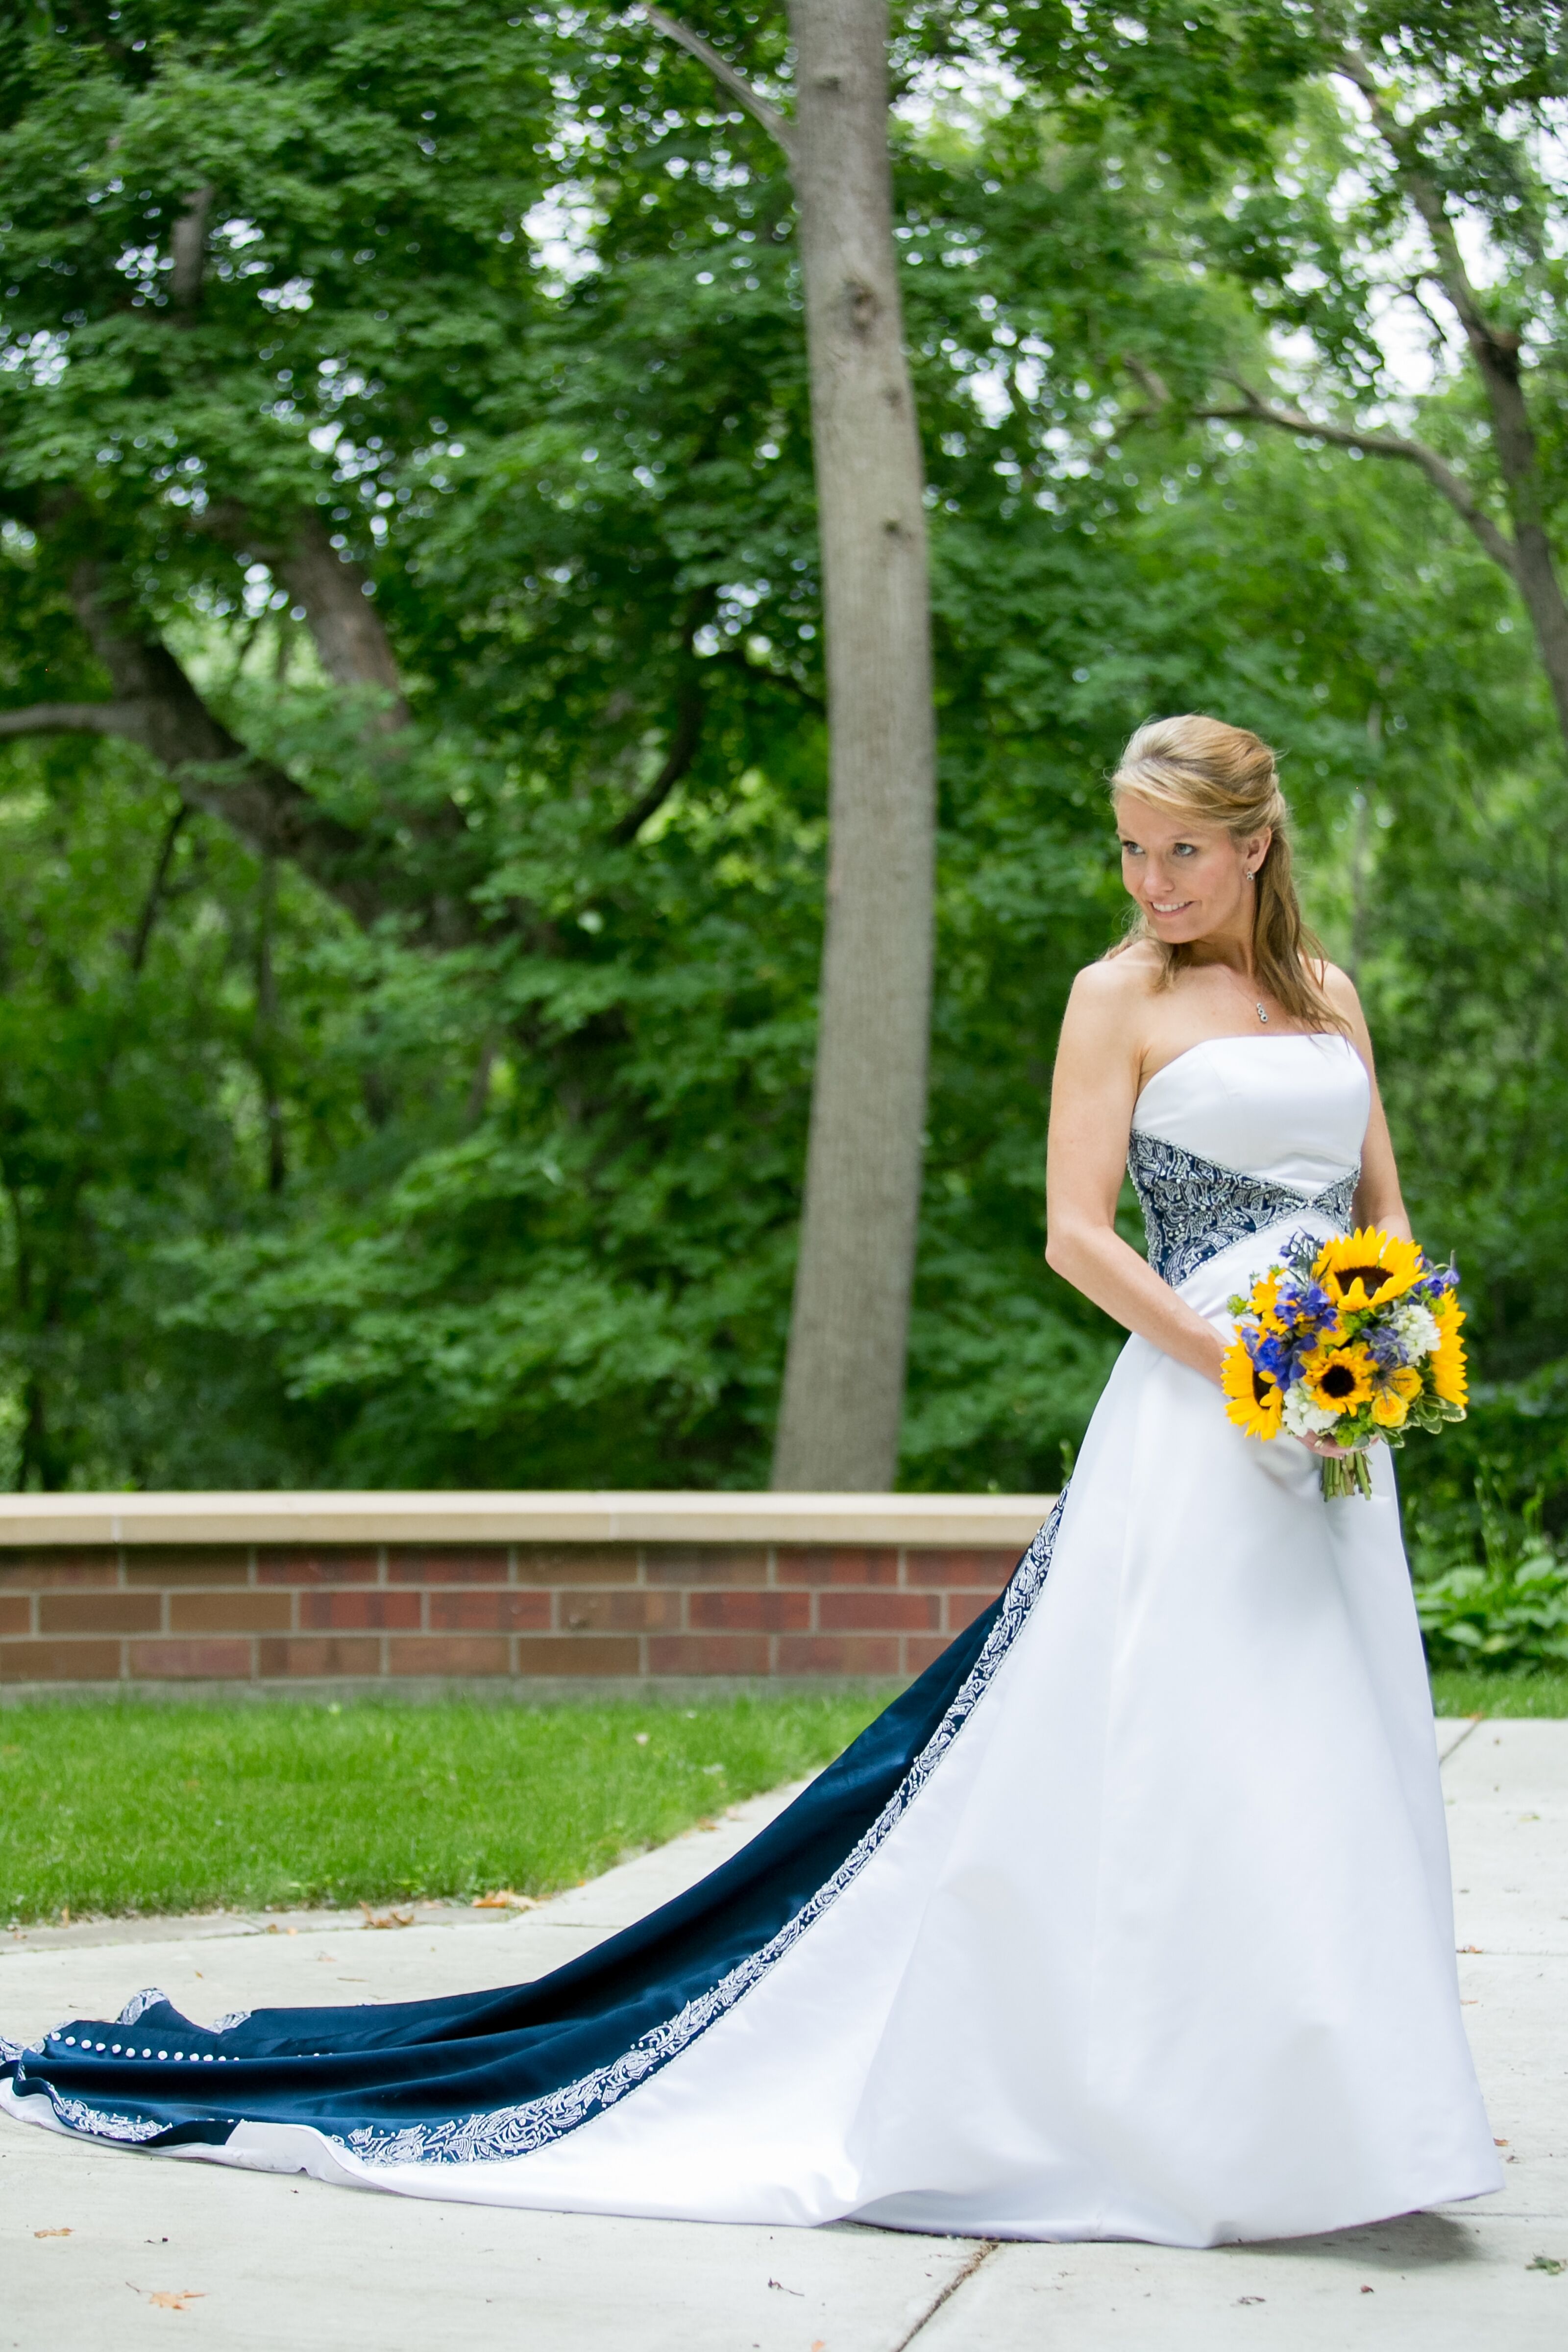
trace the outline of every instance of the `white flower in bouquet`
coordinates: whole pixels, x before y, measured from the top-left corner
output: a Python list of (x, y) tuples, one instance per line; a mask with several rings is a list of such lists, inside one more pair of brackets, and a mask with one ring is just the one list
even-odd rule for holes
[(1415, 1363), (1435, 1351), (1440, 1344), (1442, 1334), (1436, 1319), (1428, 1307), (1417, 1302), (1396, 1306), (1389, 1312), (1388, 1321), (1396, 1336), (1406, 1363)]
[(1283, 1402), (1283, 1420), (1289, 1433), (1300, 1437), (1326, 1433), (1336, 1427), (1338, 1415), (1313, 1403), (1304, 1383), (1296, 1383), (1286, 1392)]

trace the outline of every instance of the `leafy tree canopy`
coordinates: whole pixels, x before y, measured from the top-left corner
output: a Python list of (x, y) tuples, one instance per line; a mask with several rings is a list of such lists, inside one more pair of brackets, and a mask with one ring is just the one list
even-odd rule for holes
[[(825, 831), (818, 586), (790, 189), (763, 132), (636, 18), (462, 0), (56, 5), (0, 31), (0, 806), (11, 886), (0, 917), (7, 1474), (24, 1484), (754, 1484), (763, 1474), (783, 1354), (812, 1046)], [(1100, 781), (1127, 730), (1154, 709), (1214, 708), (1282, 746), (1321, 915), (1371, 995), (1422, 1229), (1465, 1254), (1495, 1394), (1489, 1445), (1559, 1428), (1563, 1041), (1547, 975), (1562, 948), (1563, 757), (1510, 583), (1419, 477), (1255, 430), (1185, 422), (1226, 368), (1267, 383), (1286, 326), (1363, 385), (1377, 363), (1367, 208), (1343, 203), (1356, 123), (1327, 73), (1348, 17), (1188, 1), (1184, 9), (910, 8), (899, 25), (898, 237), (931, 485), (942, 753), (941, 934), (930, 1151), (903, 1478), (912, 1486), (1054, 1485), (1116, 1342), (1039, 1262), (1044, 1096), (1065, 987), (1118, 922)], [(1358, 14), (1351, 31), (1446, 93), (1468, 155), (1484, 145), (1458, 66), (1471, 37)], [(788, 96), (781, 16), (712, 6), (697, 20), (768, 89)], [(1474, 400), (1457, 365), (1436, 380), (1423, 429), (1474, 439)], [(1490, 74), (1546, 72), (1510, 11)], [(1127, 372), (1129, 353), (1172, 392), (1155, 415)]]

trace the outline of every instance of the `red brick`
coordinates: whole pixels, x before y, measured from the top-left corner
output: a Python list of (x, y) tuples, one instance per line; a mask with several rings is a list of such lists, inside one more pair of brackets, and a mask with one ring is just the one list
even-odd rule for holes
[(129, 1651), (132, 1675), (144, 1679), (199, 1679), (249, 1680), (251, 1674), (250, 1643), (243, 1638), (181, 1640), (133, 1641)]
[(248, 1580), (248, 1553), (244, 1548), (182, 1546), (178, 1547), (139, 1547), (127, 1550), (125, 1560), (127, 1582), (143, 1587), (150, 1583), (166, 1587), (225, 1587), (246, 1584)]
[(428, 1625), (433, 1632), (497, 1632), (538, 1631), (547, 1629), (551, 1623), (552, 1596), (544, 1591), (437, 1590), (427, 1595)]
[(990, 1593), (952, 1591), (946, 1595), (946, 1625), (950, 1635), (954, 1635), (972, 1623), (973, 1620), (994, 1605), (995, 1596)]
[(508, 1577), (508, 1549), (502, 1545), (431, 1549), (398, 1546), (388, 1551), (388, 1578), (393, 1583), (423, 1585), (453, 1584), (467, 1586), (505, 1583)]
[(562, 1590), (555, 1595), (556, 1621), (563, 1631), (604, 1633), (678, 1630), (681, 1622), (681, 1596), (680, 1592), (636, 1589), (627, 1591)]
[(993, 1598), (1001, 1591), (1016, 1566), (1021, 1551), (998, 1549), (923, 1549), (911, 1548), (905, 1552), (904, 1584), (910, 1588), (962, 1587), (984, 1590)]
[(688, 1622), (696, 1631), (797, 1631), (810, 1628), (811, 1595), (807, 1591), (702, 1591), (690, 1593), (688, 1601)]
[(767, 1549), (719, 1544), (676, 1545), (648, 1545), (643, 1549), (647, 1580), (658, 1585), (762, 1586), (767, 1582)]
[(262, 1584), (326, 1585), (374, 1583), (379, 1574), (375, 1551), (334, 1546), (316, 1547), (261, 1547), (257, 1553), (257, 1579)]
[(780, 1584), (814, 1586), (893, 1587), (898, 1583), (898, 1553), (890, 1549), (853, 1548), (816, 1546), (781, 1549), (778, 1555), (778, 1578)]
[(896, 1634), (861, 1635), (838, 1633), (821, 1635), (786, 1635), (779, 1637), (777, 1672), (782, 1675), (837, 1675), (878, 1677), (896, 1675), (900, 1672), (900, 1640)]
[(412, 1591), (348, 1590), (344, 1591), (303, 1591), (299, 1595), (299, 1622), (301, 1630), (366, 1630), (375, 1628), (417, 1630), (421, 1621), (421, 1595)]
[(946, 1638), (910, 1635), (905, 1640), (906, 1672), (918, 1675), (942, 1654), (948, 1644)]
[(42, 1641), (0, 1643), (0, 1682), (85, 1680), (89, 1681), (118, 1681), (121, 1672), (121, 1645), (117, 1641)]
[(636, 1545), (560, 1544), (556, 1545), (520, 1545), (516, 1550), (515, 1580), (520, 1584), (558, 1586), (609, 1583), (630, 1586), (639, 1582), (639, 1559)]
[(221, 1591), (214, 1592), (173, 1592), (169, 1601), (170, 1631), (176, 1634), (245, 1633), (287, 1632), (291, 1625), (292, 1596), (286, 1591)]
[(479, 1635), (395, 1639), (390, 1645), (392, 1674), (404, 1675), (479, 1676), (505, 1675), (510, 1672), (510, 1644), (504, 1636)]
[(928, 1631), (940, 1629), (942, 1620), (942, 1595), (880, 1591), (823, 1591), (817, 1595), (817, 1622), (824, 1632)]
[(158, 1594), (100, 1591), (68, 1594), (48, 1594), (39, 1598), (39, 1631), (46, 1634), (84, 1635), (155, 1633), (162, 1624), (162, 1599)]
[(0, 1596), (0, 1635), (26, 1635), (32, 1632), (32, 1601), (25, 1593), (12, 1596)]
[(769, 1673), (769, 1641), (763, 1633), (657, 1635), (648, 1642), (649, 1671), (651, 1675), (718, 1675), (760, 1676)]
[(258, 1672), (264, 1679), (377, 1675), (381, 1666), (380, 1638), (374, 1636), (264, 1637), (258, 1643)]
[(119, 1583), (118, 1553), (110, 1548), (75, 1552), (65, 1550), (0, 1551), (0, 1587), (10, 1590), (20, 1588), (36, 1590), (115, 1586)]
[(554, 1635), (520, 1637), (517, 1642), (517, 1673), (529, 1675), (636, 1675), (640, 1669), (639, 1644), (635, 1637)]

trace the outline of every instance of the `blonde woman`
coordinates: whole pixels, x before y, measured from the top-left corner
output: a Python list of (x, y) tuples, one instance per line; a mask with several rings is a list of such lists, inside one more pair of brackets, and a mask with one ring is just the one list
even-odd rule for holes
[[(1046, 2239), (1128, 2238), (1193, 2246), (1328, 2231), (1495, 2189), (1501, 2178), (1459, 2021), (1444, 1824), (1426, 1685), (1385, 1454), (1370, 1500), (1324, 1501), (1311, 1440), (1257, 1444), (1226, 1420), (1218, 1386), (1226, 1300), (1298, 1230), (1329, 1234), (1352, 1216), (1404, 1227), (1398, 1183), (1355, 994), (1303, 935), (1273, 758), (1256, 737), (1207, 718), (1182, 718), (1139, 730), (1113, 784), (1124, 872), (1140, 926), (1131, 944), (1079, 978), (1063, 1031), (1050, 1139), (1050, 1263), (1131, 1332), (1089, 1431), (1072, 1484), (996, 1603), (776, 1823), (691, 1893), (538, 1983), (392, 2008), (263, 2011), (201, 2027), (149, 1992), (112, 2021), (70, 2023), (32, 2048), (0, 2045), (0, 2093), (12, 2114), (82, 2136), (406, 2194), (536, 2207), (787, 2225), (853, 2218), (903, 2229)], [(1112, 1215), (1129, 1161), (1150, 1227), (1147, 1263), (1116, 1235)]]

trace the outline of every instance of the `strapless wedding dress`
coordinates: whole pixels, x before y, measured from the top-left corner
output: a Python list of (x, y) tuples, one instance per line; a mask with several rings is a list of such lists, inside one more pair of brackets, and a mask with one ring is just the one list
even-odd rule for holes
[[(1428, 1695), (1387, 1453), (1375, 1454), (1373, 1499), (1322, 1500), (1316, 1462), (1295, 1443), (1243, 1437), (1210, 1384), (1134, 1336), (1113, 1370), (1066, 1493), (999, 1601), (783, 1816), (699, 1887), (540, 1982), (405, 2006), (264, 2011), (202, 2029), (150, 1992), (112, 2022), (71, 2022), (32, 2048), (5, 2043), (0, 2094), (11, 2115), (90, 2138), (410, 2195), (611, 2213), (788, 2225), (857, 2219), (909, 2230), (1048, 2239), (1129, 2238), (1190, 2246), (1323, 2231), (1498, 2188), (1501, 2176), (1459, 2017), (1445, 1826)], [(1296, 1233), (1344, 1226), (1369, 1107), (1363, 1066), (1341, 1037), (1211, 1040), (1161, 1070), (1138, 1101), (1131, 1158), (1157, 1267), (1208, 1318)]]

